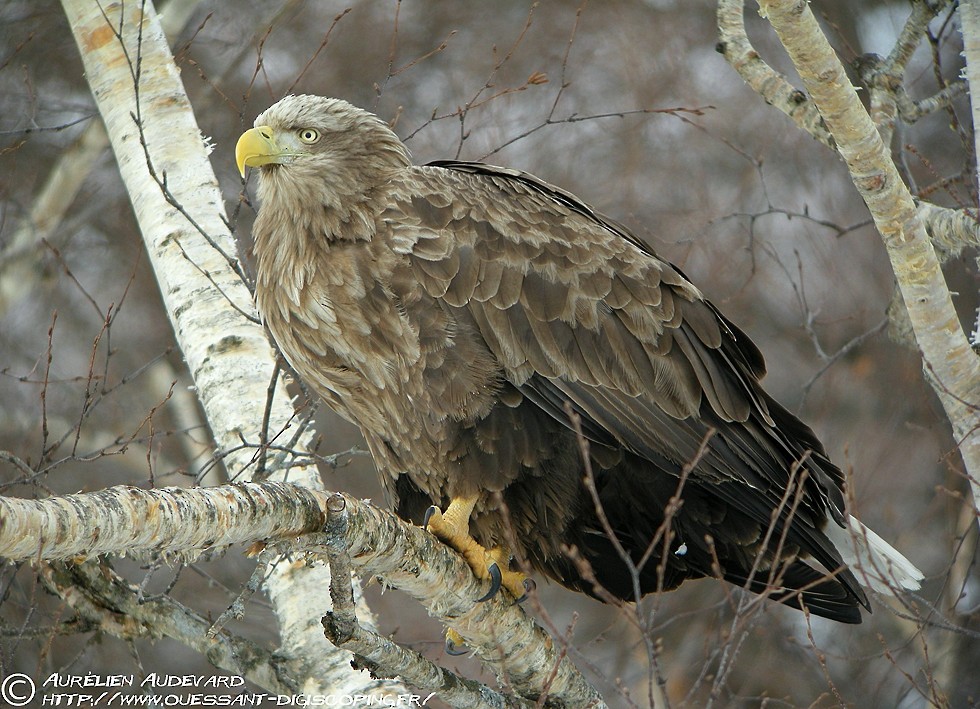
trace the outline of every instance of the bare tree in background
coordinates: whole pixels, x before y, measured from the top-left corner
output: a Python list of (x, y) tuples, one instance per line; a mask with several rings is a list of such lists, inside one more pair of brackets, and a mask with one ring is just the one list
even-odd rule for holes
[[(976, 267), (960, 253), (977, 245), (976, 154), (967, 86), (980, 63), (980, 20), (974, 2), (814, 3), (768, 1), (744, 14), (741, 2), (565, 3), (448, 3), (179, 2), (159, 7), (174, 61), (150, 3), (11, 1), (0, 8), (0, 201), (0, 550), (10, 561), (0, 577), (0, 673), (32, 677), (41, 696), (82, 691), (41, 684), (50, 676), (214, 675), (217, 669), (247, 679), (245, 687), (209, 689), (212, 694), (431, 696), (430, 705), (703, 706), (968, 706), (980, 701), (976, 623), (977, 360), (963, 326), (976, 312)], [(763, 348), (770, 365), (769, 389), (811, 423), (850, 476), (852, 507), (928, 573), (922, 596), (880, 604), (862, 626), (841, 627), (705, 581), (625, 607), (606, 606), (544, 584), (523, 608), (473, 603), (481, 588), (458, 559), (427, 535), (358, 500), (381, 495), (354, 430), (314, 403), (286, 376), (255, 317), (248, 290), (249, 198), (233, 170), (233, 142), (255, 114), (289, 91), (341, 96), (390, 120), (420, 161), (456, 156), (514, 165), (565, 187), (628, 224), (679, 265)], [(463, 632), (474, 656), (445, 656), (439, 626), (427, 614)], [(158, 696), (204, 690), (142, 686)]]

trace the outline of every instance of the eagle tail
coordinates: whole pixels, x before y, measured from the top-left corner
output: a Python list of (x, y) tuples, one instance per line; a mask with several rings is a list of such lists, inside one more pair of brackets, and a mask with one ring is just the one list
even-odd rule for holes
[(844, 562), (854, 573), (861, 584), (879, 593), (893, 596), (898, 588), (910, 591), (919, 590), (924, 574), (899, 552), (873, 531), (853, 516), (849, 516), (847, 529), (830, 522), (823, 531), (839, 552)]

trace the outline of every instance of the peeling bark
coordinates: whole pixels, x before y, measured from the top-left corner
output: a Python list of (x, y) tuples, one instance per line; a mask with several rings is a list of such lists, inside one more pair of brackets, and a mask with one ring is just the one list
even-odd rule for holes
[(965, 210), (941, 207), (931, 203), (919, 201), (918, 210), (940, 259), (944, 263), (951, 258), (958, 256), (964, 248), (980, 248), (980, 224), (977, 220), (977, 216)]
[[(137, 554), (160, 553), (178, 557), (229, 544), (285, 543), (294, 562), (279, 561), (279, 573), (287, 580), (307, 567), (302, 555), (339, 561), (339, 576), (349, 580), (351, 566), (359, 575), (380, 576), (387, 585), (400, 589), (422, 603), (430, 614), (459, 632), (472, 650), (520, 697), (535, 700), (546, 696), (551, 706), (604, 707), (596, 691), (575, 668), (561, 647), (522, 610), (500, 594), (489, 602), (476, 602), (489, 589), (489, 582), (476, 579), (466, 562), (432, 535), (372, 505), (343, 494), (331, 494), (288, 484), (267, 482), (194, 489), (172, 488), (145, 490), (122, 486), (101, 491), (40, 500), (0, 499), (0, 555), (12, 561), (42, 561), (117, 553)], [(425, 689), (485, 695), (476, 683), (468, 684), (415, 659), (391, 641), (379, 637), (358, 617), (364, 613), (346, 582), (299, 586), (304, 624), (316, 624), (329, 587), (344, 601), (328, 618), (346, 619), (347, 633), (333, 633), (349, 649), (370, 659), (377, 673), (411, 670), (413, 680), (438, 683)], [(333, 673), (352, 674), (347, 661), (332, 665)], [(87, 600), (85, 617), (99, 617)], [(119, 632), (136, 632), (131, 624)], [(365, 672), (361, 682), (371, 682)], [(485, 694), (489, 702), (496, 693)]]
[(835, 140), (839, 154), (845, 160), (853, 182), (868, 207), (888, 253), (923, 360), (924, 369), (947, 414), (972, 487), (975, 505), (980, 501), (980, 434), (976, 430), (976, 406), (980, 404), (980, 364), (961, 326), (936, 255), (912, 197), (899, 174), (888, 149), (807, 4), (798, 0), (760, 0), (760, 7), (783, 44)]

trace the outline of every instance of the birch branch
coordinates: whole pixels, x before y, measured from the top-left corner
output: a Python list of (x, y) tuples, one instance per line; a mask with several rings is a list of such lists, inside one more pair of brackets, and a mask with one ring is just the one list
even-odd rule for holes
[[(170, 488), (148, 490), (126, 487), (41, 500), (0, 498), (0, 556), (16, 561), (37, 561), (117, 553), (183, 556), (230, 544), (287, 543), (292, 555), (308, 553), (352, 565), (360, 575), (378, 576), (422, 603), (431, 615), (457, 630), (476, 654), (520, 697), (535, 700), (546, 696), (553, 706), (604, 707), (594, 688), (585, 680), (558, 645), (518, 606), (499, 596), (488, 602), (475, 602), (489, 589), (489, 582), (476, 579), (466, 562), (432, 535), (386, 511), (343, 494), (333, 494), (284, 483), (265, 482), (196, 489)], [(382, 670), (411, 669), (415, 680), (439, 682), (429, 690), (448, 690), (474, 698), (486, 697), (488, 706), (501, 706), (499, 697), (422, 663), (406, 664), (406, 651), (365, 627), (353, 628), (350, 621), (351, 608), (347, 599), (329, 618), (346, 618), (348, 632), (334, 634)], [(336, 589), (350, 577), (350, 566), (338, 570), (345, 581), (333, 581), (328, 587)], [(287, 577), (305, 565), (281, 563)], [(328, 586), (315, 586), (311, 589), (323, 599)], [(306, 623), (310, 624), (311, 607), (307, 607)]]
[(770, 67), (760, 56), (751, 44), (745, 30), (743, 0), (718, 0), (717, 21), (719, 29), (719, 42), (716, 48), (747, 84), (767, 102), (788, 116), (797, 126), (828, 147), (835, 149), (833, 137), (824, 124), (819, 112), (809, 97), (790, 83), (784, 76)]
[(327, 493), (285, 483), (242, 483), (209, 488), (188, 489), (172, 487), (149, 490), (126, 486), (118, 486), (95, 492), (36, 500), (0, 497), (0, 556), (12, 561), (59, 560), (106, 554), (199, 553), (210, 548), (267, 540), (284, 540), (323, 529)]
[[(241, 435), (256, 442), (274, 359), (263, 329), (246, 315), (255, 316), (250, 293), (222, 256), (167, 200), (149, 168), (147, 155), (156, 174), (164, 178), (171, 196), (224, 253), (236, 253), (235, 243), (222, 219), (221, 196), (207, 157), (209, 149), (201, 136), (162, 31), (148, 4), (143, 19), (137, 3), (111, 3), (102, 7), (88, 0), (64, 0), (63, 4), (81, 51), (87, 76), (108, 133), (122, 177), (130, 197), (169, 316), (220, 450), (228, 451), (224, 465), (237, 475), (251, 465), (253, 452), (240, 447)], [(276, 419), (286, 422), (292, 414), (285, 396), (280, 399)], [(139, 105), (134, 88), (135, 77), (139, 82)], [(139, 147), (145, 141), (147, 154)]]
[(919, 0), (912, 5), (912, 10), (903, 27), (889, 56), (883, 60), (873, 55), (864, 57), (859, 66), (863, 81), (869, 89), (870, 116), (881, 134), (883, 142), (891, 146), (896, 124), (896, 118), (902, 110), (914, 104), (905, 93), (903, 84), (907, 67), (931, 20), (948, 4), (948, 0), (930, 2)]
[(41, 578), (48, 589), (66, 599), (79, 615), (93, 623), (103, 633), (124, 638), (168, 636), (205, 655), (214, 666), (239, 675), (261, 687), (278, 694), (294, 694), (300, 691), (297, 680), (306, 671), (303, 663), (279, 656), (245, 639), (224, 633), (213, 636), (209, 635), (210, 621), (168, 596), (138, 600), (135, 588), (110, 569), (95, 562), (72, 564), (52, 562), (41, 566)]
[(848, 167), (852, 180), (867, 206), (884, 243), (905, 302), (927, 375), (947, 414), (972, 487), (975, 503), (980, 504), (980, 435), (976, 430), (976, 406), (980, 401), (980, 364), (963, 332), (936, 255), (912, 197), (902, 181), (888, 149), (858, 97), (832, 47), (828, 43), (808, 5), (800, 0), (760, 0), (760, 7), (789, 54), (810, 96), (815, 102)]
[(532, 703), (519, 697), (508, 697), (493, 690), (483, 684), (463, 678), (431, 662), (415, 651), (400, 646), (389, 639), (361, 626), (357, 618), (355, 600), (352, 585), (341, 580), (351, 578), (351, 560), (345, 549), (328, 552), (332, 578), (330, 592), (332, 609), (321, 620), (325, 635), (333, 644), (353, 652), (358, 661), (376, 673), (379, 669), (393, 672), (417, 687), (433, 688), (440, 700), (452, 706), (477, 707), (491, 709), (501, 709), (505, 707), (520, 707), (530, 709)]
[(980, 248), (980, 224), (976, 215), (965, 210), (943, 207), (921, 200), (917, 206), (920, 216), (924, 223), (932, 243), (938, 251), (940, 259), (944, 262), (958, 255), (965, 248)]

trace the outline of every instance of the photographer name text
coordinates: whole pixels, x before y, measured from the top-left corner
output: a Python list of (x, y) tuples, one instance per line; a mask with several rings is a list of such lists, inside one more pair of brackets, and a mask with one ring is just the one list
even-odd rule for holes
[[(46, 706), (83, 707), (112, 706), (179, 707), (192, 706), (214, 707), (263, 706), (326, 707), (423, 707), (436, 695), (382, 693), (366, 694), (337, 693), (333, 694), (274, 694), (246, 691), (244, 678), (237, 676), (150, 673), (144, 677), (131, 674), (70, 674), (52, 673), (40, 682), (40, 705)], [(18, 688), (19, 693), (5, 698), (14, 706), (23, 706), (34, 697), (33, 689)], [(34, 685), (25, 675), (21, 681)], [(173, 694), (174, 690), (183, 690), (182, 694)], [(27, 701), (11, 701), (23, 698)]]

